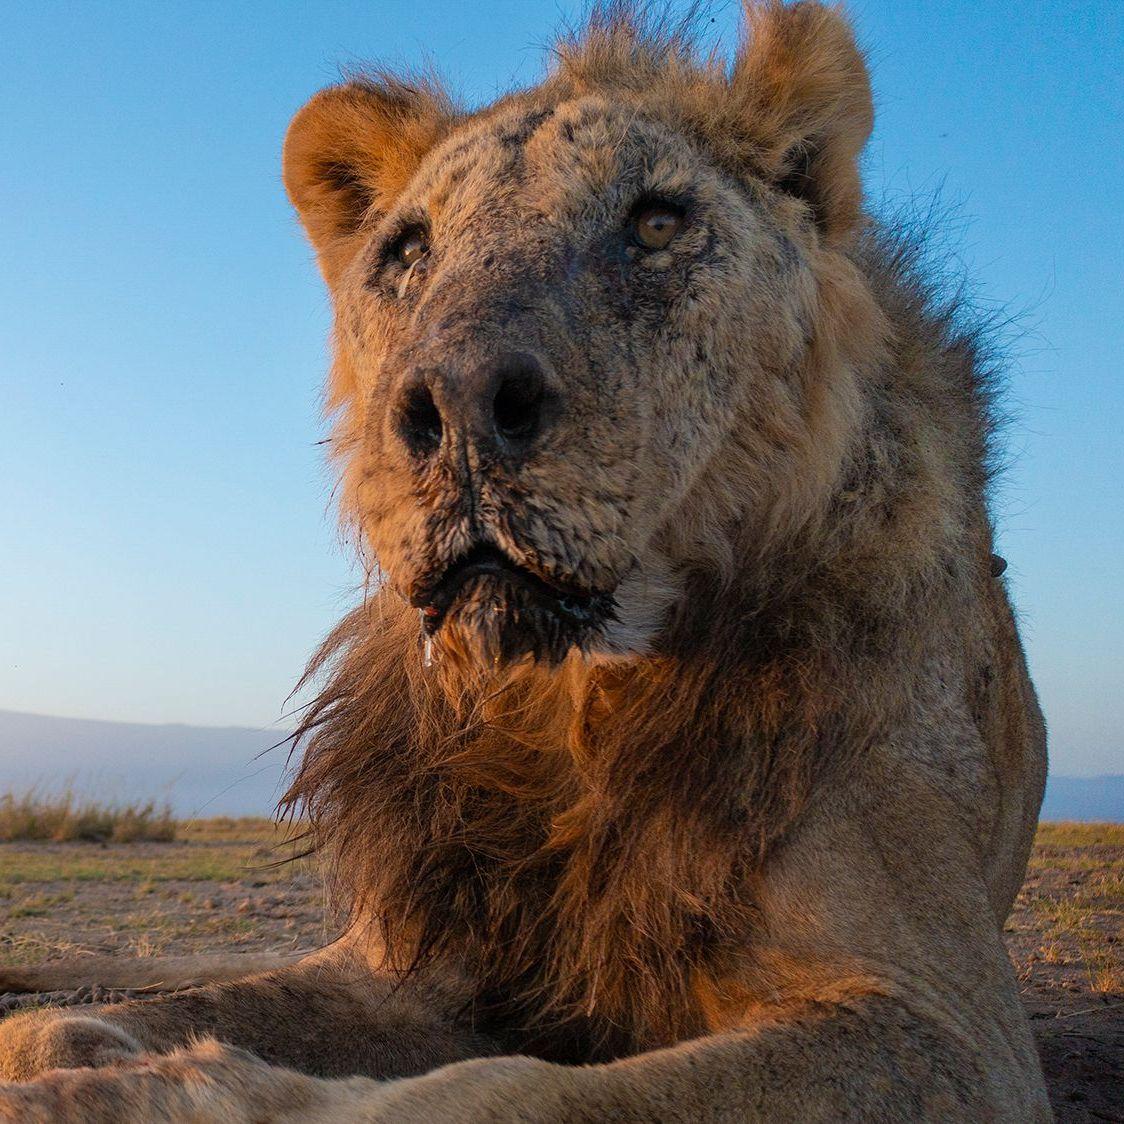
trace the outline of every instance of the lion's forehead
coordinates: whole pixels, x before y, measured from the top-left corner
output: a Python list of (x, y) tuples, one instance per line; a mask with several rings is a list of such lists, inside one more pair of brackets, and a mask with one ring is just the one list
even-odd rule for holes
[(500, 225), (505, 217), (541, 216), (572, 225), (596, 221), (633, 201), (638, 193), (715, 196), (721, 189), (720, 178), (685, 137), (663, 122), (645, 116), (637, 110), (594, 95), (552, 104), (524, 101), (469, 118), (428, 155), (402, 199), (402, 206), (424, 209), (433, 221), (453, 223), (484, 214)]

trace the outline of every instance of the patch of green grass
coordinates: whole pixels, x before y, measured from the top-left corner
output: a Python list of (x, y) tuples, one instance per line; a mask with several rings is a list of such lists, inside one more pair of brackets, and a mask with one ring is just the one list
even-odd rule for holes
[(68, 789), (54, 796), (32, 790), (21, 794), (7, 793), (0, 796), (0, 842), (33, 841), (74, 842), (167, 842), (176, 838), (176, 822), (168, 805), (158, 805), (153, 801), (129, 803), (106, 803), (78, 797)]

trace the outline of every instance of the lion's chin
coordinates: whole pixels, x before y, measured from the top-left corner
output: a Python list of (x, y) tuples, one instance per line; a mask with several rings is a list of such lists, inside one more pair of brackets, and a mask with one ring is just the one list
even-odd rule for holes
[(616, 603), (612, 594), (585, 590), (545, 577), (521, 564), (490, 543), (479, 543), (419, 584), (410, 600), (420, 611), (426, 636), (452, 655), (488, 668), (507, 665), (528, 658), (546, 665), (559, 665), (572, 650), (587, 652), (616, 618)]
[(571, 651), (587, 652), (594, 646), (611, 619), (611, 609), (577, 602), (568, 599), (547, 597), (504, 574), (481, 574), (466, 582), (432, 634), (440, 647), (484, 668), (505, 667), (526, 658), (547, 666), (559, 665)]

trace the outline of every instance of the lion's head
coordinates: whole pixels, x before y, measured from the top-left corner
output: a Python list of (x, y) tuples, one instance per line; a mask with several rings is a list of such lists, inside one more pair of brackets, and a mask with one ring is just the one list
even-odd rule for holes
[(285, 145), (285, 182), (317, 252), (334, 300), (336, 357), (328, 402), (338, 415), (333, 447), (343, 467), (345, 516), (354, 521), (392, 585), (420, 611), (423, 629), (453, 654), (487, 666), (527, 656), (556, 664), (571, 650), (623, 655), (654, 649), (689, 569), (731, 570), (765, 544), (814, 520), (836, 489), (855, 417), (855, 393), (837, 353), (872, 320), (842, 253), (860, 214), (857, 157), (870, 129), (871, 101), (865, 68), (844, 20), (817, 4), (751, 6), (745, 43), (731, 67), (696, 62), (685, 37), (637, 29), (619, 7), (561, 50), (557, 67), (542, 85), (474, 113), (459, 112), (430, 84), (369, 77), (322, 92), (297, 114)]

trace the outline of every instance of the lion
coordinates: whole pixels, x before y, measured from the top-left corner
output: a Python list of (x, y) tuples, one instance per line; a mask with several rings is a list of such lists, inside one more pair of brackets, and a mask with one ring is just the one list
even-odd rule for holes
[(343, 937), (297, 962), (246, 978), (88, 1011), (23, 1014), (3, 1026), (1, 1118), (100, 1121), (444, 1121), (1049, 1120), (1051, 1109), (1000, 931), (1023, 877), (1045, 782), (1045, 732), (994, 549), (988, 494), (993, 471), (995, 363), (963, 316), (935, 296), (915, 245), (864, 211), (859, 160), (873, 123), (869, 75), (846, 18), (831, 6), (748, 3), (744, 37), (731, 65), (702, 56), (689, 31), (612, 4), (563, 41), (543, 82), (469, 113), (432, 82), (373, 74), (321, 92), (295, 116), (284, 146), (284, 179), (334, 300), (334, 357), (327, 399), (343, 520), (363, 542), (377, 587), (332, 633), (309, 669), (320, 688), (296, 735), (304, 750), (285, 804), (302, 814), (349, 912)]

